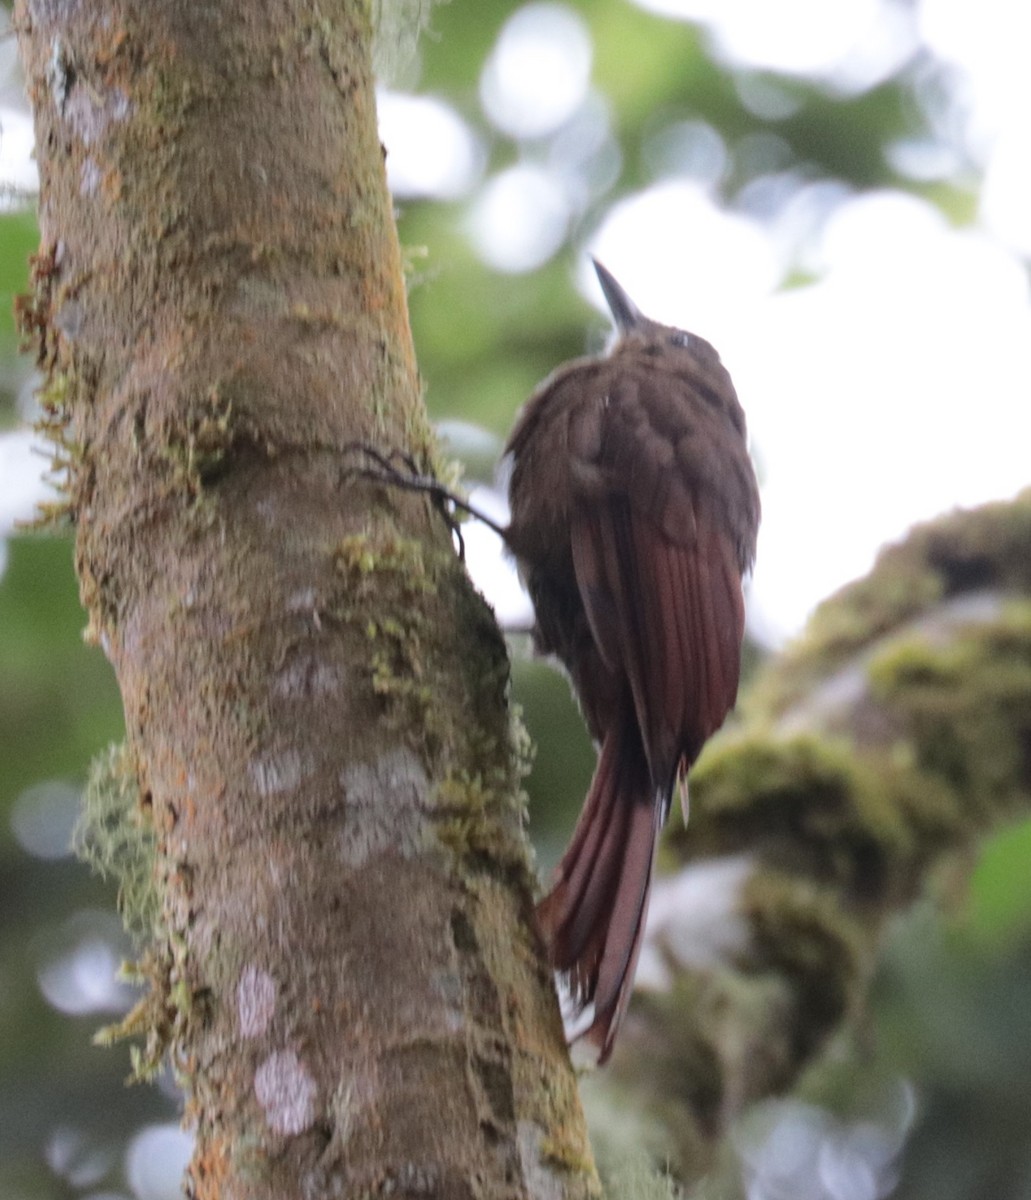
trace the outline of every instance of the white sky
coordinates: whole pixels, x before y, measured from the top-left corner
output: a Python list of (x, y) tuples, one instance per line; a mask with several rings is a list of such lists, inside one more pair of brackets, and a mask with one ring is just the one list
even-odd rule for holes
[[(893, 70), (920, 43), (955, 69), (954, 102), (932, 116), (941, 126), (936, 144), (891, 148), (899, 168), (933, 177), (967, 158), (984, 174), (977, 219), (969, 229), (952, 230), (933, 207), (898, 192), (852, 196), (829, 184), (783, 187), (772, 167), (767, 190), (785, 194), (764, 221), (719, 209), (711, 190), (730, 152), (714, 132), (690, 120), (664, 133), (651, 148), (656, 185), (614, 206), (583, 247), (604, 261), (646, 313), (710, 337), (730, 368), (747, 411), (763, 487), (764, 519), (750, 607), (754, 630), (776, 639), (798, 628), (815, 602), (869, 566), (878, 547), (920, 520), (952, 507), (1010, 495), (1031, 481), (1031, 313), (1025, 256), (1031, 252), (1031, 2), (1020, 0), (921, 0), (916, 8), (890, 0), (638, 0), (642, 6), (704, 22), (714, 54), (737, 68), (741, 100), (768, 117), (770, 136), (750, 152), (776, 156), (776, 118), (791, 111), (791, 98), (746, 72), (765, 68), (818, 79), (838, 91), (860, 91)], [(486, 148), (462, 117), (442, 99), (383, 92), (380, 104), (392, 186), (397, 194), (469, 199), (462, 225), (476, 250), (497, 270), (532, 271), (557, 252), (571, 224), (619, 170), (607, 101), (591, 85), (592, 41), (580, 15), (558, 3), (527, 5), (506, 23), (481, 78), (480, 101), (489, 123), (523, 141), (518, 162), (485, 178)], [(25, 435), (0, 436), (0, 532), (31, 509), (41, 460), (28, 459)], [(502, 618), (525, 616), (525, 606), (500, 568), (496, 538), (467, 527), (471, 567)], [(0, 179), (23, 182), (32, 175), (24, 117), (2, 113)], [(801, 269), (818, 280), (807, 287), (778, 291), (787, 273)], [(578, 284), (602, 307), (585, 253)], [(672, 154), (680, 173), (663, 169)]]

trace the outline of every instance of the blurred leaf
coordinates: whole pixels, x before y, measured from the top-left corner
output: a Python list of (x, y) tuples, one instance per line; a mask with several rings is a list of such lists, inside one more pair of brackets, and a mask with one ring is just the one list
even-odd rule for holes
[(28, 285), (28, 257), (37, 247), (38, 233), (34, 214), (29, 212), (0, 213), (0, 426), (12, 423), (16, 416), (15, 401), (17, 393), (31, 366), (28, 360), (17, 358), (18, 344), (13, 309), (15, 297), (25, 291)]
[(83, 778), (93, 753), (122, 734), (121, 702), (111, 670), (100, 651), (84, 645), (81, 634), (84, 622), (71, 561), (70, 537), (18, 536), (8, 543), (8, 564), (0, 583), (0, 813), (6, 813), (20, 791), (38, 780), (53, 777)]
[(971, 931), (991, 941), (1002, 940), (1028, 930), (1031, 925), (1031, 872), (1027, 869), (1031, 860), (1031, 822), (1025, 822), (994, 837), (983, 848), (979, 862), (972, 878), (967, 916)]

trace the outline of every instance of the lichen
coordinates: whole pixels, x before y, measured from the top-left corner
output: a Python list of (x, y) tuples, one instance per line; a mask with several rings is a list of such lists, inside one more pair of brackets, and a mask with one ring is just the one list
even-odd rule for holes
[(156, 839), (152, 810), (148, 798), (141, 794), (133, 755), (124, 742), (110, 746), (96, 757), (91, 766), (83, 799), (83, 806), (73, 837), (74, 852), (103, 878), (114, 878), (118, 886), (118, 905), (124, 924), (139, 946), (155, 935), (160, 904), (155, 877)]
[[(126, 1039), (141, 1039), (130, 1047), (131, 1082), (149, 1081), (157, 1074), (167, 1053), (181, 1043), (192, 1022), (196, 1020), (201, 999), (187, 980), (185, 940), (168, 929), (163, 914), (159, 884), (160, 850), (149, 797), (140, 791), (135, 759), (125, 743), (110, 746), (93, 761), (85, 791), (83, 809), (72, 841), (77, 854), (102, 876), (114, 878), (118, 884), (118, 902), (122, 919), (139, 952), (136, 961), (122, 963), (119, 974), (124, 981), (146, 988), (145, 993), (122, 1020), (99, 1029), (93, 1040), (104, 1047)], [(173, 1065), (182, 1068), (173, 1055)]]

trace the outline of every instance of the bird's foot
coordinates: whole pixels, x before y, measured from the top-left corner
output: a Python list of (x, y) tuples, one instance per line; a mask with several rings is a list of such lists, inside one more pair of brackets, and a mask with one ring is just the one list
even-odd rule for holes
[(429, 496), (457, 541), (459, 557), (464, 562), (465, 548), (457, 512), (463, 512), (482, 522), (504, 538), (504, 529), (447, 487), (434, 476), (421, 470), (412, 455), (395, 448), (385, 452), (367, 442), (353, 442), (344, 447), (346, 453), (361, 455), (365, 460), (365, 464), (348, 469), (346, 473), (386, 485), (423, 493)]

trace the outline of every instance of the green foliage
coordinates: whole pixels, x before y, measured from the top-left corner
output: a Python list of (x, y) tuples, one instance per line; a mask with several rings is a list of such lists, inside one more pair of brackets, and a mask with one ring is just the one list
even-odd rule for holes
[(18, 392), (28, 373), (29, 364), (17, 357), (18, 340), (14, 322), (14, 299), (26, 289), (28, 278), (28, 258), (38, 245), (38, 234), (34, 216), (28, 211), (0, 212), (0, 430), (13, 425), (18, 417), (16, 403)]
[(0, 581), (0, 810), (6, 810), (21, 790), (42, 779), (65, 776), (82, 777), (95, 750), (121, 734), (121, 703), (111, 672), (101, 655), (83, 645), (81, 633), (84, 622), (72, 568), (70, 539), (23, 536), (8, 542), (8, 565)]
[(989, 840), (984, 847), (969, 884), (969, 896), (965, 918), (973, 934), (987, 945), (1006, 945), (1031, 930), (1031, 873), (1026, 868), (1031, 859), (1031, 822), (1025, 822), (1015, 827), (1004, 829)]
[(1017, 1200), (1028, 1195), (1031, 1171), (1027, 1115), (1031, 1101), (1031, 1041), (1027, 1038), (1026, 1001), (1031, 987), (1031, 935), (1026, 924), (1023, 933), (1000, 944), (994, 936), (987, 947), (966, 930), (947, 927), (929, 913), (922, 913), (894, 938), (876, 988), (879, 1060), (918, 1083), (919, 1109), (902, 1164), (901, 1180), (893, 1195), (900, 1200), (968, 1200), (969, 1196)]

